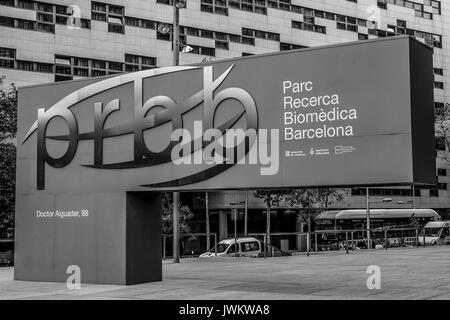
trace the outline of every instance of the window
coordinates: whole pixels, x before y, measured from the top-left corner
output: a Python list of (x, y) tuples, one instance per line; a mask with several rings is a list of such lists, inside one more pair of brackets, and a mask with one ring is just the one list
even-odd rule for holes
[(441, 68), (433, 68), (435, 76), (436, 75), (444, 76), (443, 75), (443, 69)]
[(438, 176), (447, 176), (447, 169), (439, 168), (437, 170)]
[(198, 37), (199, 36), (199, 32), (200, 30), (196, 28), (194, 28), (188, 27), (187, 30), (187, 35), (194, 36)]
[(112, 16), (108, 17), (108, 23), (118, 24), (121, 25), (122, 23), (122, 19), (117, 17), (110, 17)]
[(61, 15), (67, 15), (65, 16), (70, 15), (66, 12), (68, 11), (68, 7), (60, 5), (56, 5), (55, 7), (56, 7), (55, 9), (55, 13)]
[(217, 40), (228, 41), (228, 35), (226, 33), (216, 32), (215, 33), (215, 39)]
[(212, 39), (214, 38), (214, 35), (213, 31), (205, 30), (201, 30), (201, 37)]
[(15, 3), (14, 5), (14, 0), (0, 0), (0, 5), (9, 6), (10, 6), (14, 7)]
[(315, 25), (313, 24), (296, 21), (293, 20), (291, 23), (292, 28), (297, 29), (308, 31), (312, 31), (314, 32), (326, 34), (326, 27), (322, 26)]
[(325, 18), (331, 20), (335, 20), (335, 15), (334, 13), (326, 12), (325, 14)]
[(438, 183), (437, 186), (438, 189), (441, 190), (447, 190), (447, 183)]
[(91, 77), (98, 77), (106, 75), (106, 71), (104, 70), (91, 70)]
[(437, 197), (439, 196), (438, 189), (430, 189), (429, 192), (430, 197)]
[(234, 244), (230, 245), (230, 246), (227, 251), (227, 254), (232, 254), (236, 253), (236, 248), (235, 244)]
[(201, 48), (201, 54), (204, 55), (211, 56), (215, 56), (215, 50), (214, 48), (202, 47)]
[(110, 62), (112, 61), (108, 62), (108, 69), (110, 70), (121, 71), (123, 70), (122, 63), (118, 62)]
[(14, 60), (9, 60), (1, 59), (0, 57), (0, 68), (8, 68), (13, 69), (14, 67)]
[(414, 196), (416, 197), (420, 197), (421, 195), (420, 189), (418, 188), (414, 188)]
[(102, 21), (106, 21), (106, 14), (94, 12), (93, 11), (91, 15), (92, 19), (93, 20)]
[(358, 33), (358, 40), (366, 40), (368, 39), (368, 35), (364, 34)]
[(91, 66), (92, 68), (101, 69), (106, 69), (106, 62), (101, 60), (92, 60), (91, 62)]
[(294, 44), (282, 43), (280, 43), (280, 51), (286, 51), (296, 49), (307, 48), (307, 46), (298, 45)]
[(127, 54), (125, 54), (125, 62), (130, 63), (139, 64), (139, 56), (135, 55)]
[(71, 75), (71, 69), (70, 65), (69, 67), (58, 65), (56, 65), (55, 69), (55, 73), (60, 74)]
[(123, 15), (124, 9), (124, 7), (120, 6), (113, 5), (109, 4), (108, 7), (109, 8), (108, 12), (111, 13), (119, 15)]
[(91, 10), (94, 11), (102, 12), (106, 12), (106, 4), (102, 3), (92, 2), (91, 6)]
[(254, 35), (253, 30), (251, 29), (246, 28), (242, 28), (242, 35), (244, 36), (253, 37)]
[(432, 44), (433, 46), (438, 48), (442, 48), (442, 37), (439, 35), (432, 35), (432, 42), (433, 42)]
[(216, 39), (215, 43), (215, 47), (219, 49), (229, 50), (227, 49), (229, 49), (228, 42), (224, 41), (217, 41)]
[(170, 41), (171, 39), (171, 34), (169, 33), (164, 34), (159, 32), (157, 32), (157, 36), (156, 34), (157, 39), (161, 40)]
[(276, 33), (274, 33), (268, 32), (267, 35), (268, 40), (275, 41), (280, 41), (280, 35)]
[(255, 44), (255, 40), (254, 38), (250, 38), (248, 37), (242, 36), (242, 43), (245, 44), (254, 46)]
[[(19, 0), (16, 7), (24, 9), (35, 10), (35, 3), (33, 1), (25, 0)], [(14, 2), (13, 0), (12, 2)]]
[(22, 70), (29, 71), (33, 71), (33, 62), (27, 61), (17, 61), (17, 69)]
[(37, 21), (53, 23), (53, 14), (49, 14), (39, 13), (37, 15)]
[(255, 37), (258, 38), (262, 39), (266, 39), (266, 33), (262, 31), (255, 30)]
[(14, 19), (9, 17), (0, 17), (0, 26), (10, 27), (14, 27)]
[(123, 25), (109, 24), (108, 25), (108, 32), (124, 34), (125, 33), (124, 31), (124, 27)]
[(15, 49), (5, 48), (0, 47), (0, 67), (3, 68), (8, 68), (13, 69), (14, 67), (15, 54), (16, 50)]
[(53, 5), (51, 4), (46, 3), (38, 2), (38, 5), (37, 10), (40, 11), (44, 12), (48, 12), (52, 13), (53, 11)]
[(89, 71), (88, 69), (78, 68), (74, 68), (74, 76), (83, 77), (89, 77)]
[(15, 49), (4, 48), (0, 47), (0, 58), (7, 58), (14, 59), (15, 57)]
[(230, 34), (229, 37), (230, 42), (234, 42), (239, 43), (241, 42), (241, 36), (237, 35), (234, 35)]
[(434, 87), (437, 89), (444, 89), (444, 86), (443, 82), (441, 82), (435, 81), (434, 83)]
[(366, 27), (367, 25), (367, 21), (362, 19), (357, 19), (357, 23), (359, 26)]
[(18, 19), (17, 20), (17, 28), (22, 29), (31, 30), (35, 30), (35, 22), (26, 20)]
[(208, 0), (201, 0), (201, 11), (223, 15), (228, 15), (228, 9), (227, 5), (226, 0), (214, 0), (216, 1)]
[(377, 0), (377, 5), (378, 7), (383, 9), (387, 9), (387, 5), (386, 0)]
[(245, 242), (240, 244), (241, 246), (241, 250), (242, 252), (257, 251), (259, 250), (259, 243), (255, 241), (253, 242)]
[(53, 73), (53, 66), (52, 64), (42, 63), (36, 63), (36, 70), (34, 71), (45, 73)]
[(72, 80), (73, 78), (73, 76), (57, 75), (55, 75), (55, 82), (65, 81)]
[(129, 54), (125, 54), (125, 71), (130, 72), (148, 69), (156, 67), (157, 63), (156, 58), (154, 57), (144, 56)]

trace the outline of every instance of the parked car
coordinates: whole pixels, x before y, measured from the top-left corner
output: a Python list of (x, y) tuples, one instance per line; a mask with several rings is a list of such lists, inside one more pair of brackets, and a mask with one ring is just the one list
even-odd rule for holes
[[(251, 237), (242, 237), (237, 239), (238, 247), (236, 252), (235, 239), (231, 238), (220, 241), (217, 245), (217, 256), (221, 257), (228, 256), (234, 256), (237, 252), (238, 256), (253, 257), (258, 257), (261, 253), (262, 245), (258, 239)], [(200, 258), (215, 257), (215, 247), (208, 252), (201, 254)]]
[(433, 221), (427, 223), (421, 233), (419, 237), (419, 245), (433, 245), (450, 244), (450, 221)]

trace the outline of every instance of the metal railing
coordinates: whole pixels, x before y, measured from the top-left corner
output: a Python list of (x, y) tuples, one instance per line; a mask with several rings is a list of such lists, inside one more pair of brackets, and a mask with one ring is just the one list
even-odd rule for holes
[[(184, 242), (184, 239), (188, 238), (188, 243), (198, 239), (198, 237), (206, 237), (206, 241), (210, 241), (210, 246), (213, 245), (215, 256), (217, 256), (217, 233), (180, 233), (180, 240)], [(165, 260), (168, 258), (167, 251), (171, 252), (171, 250), (167, 250), (168, 244), (171, 249), (173, 244), (170, 240), (173, 238), (173, 234), (162, 234), (162, 259)], [(206, 252), (207, 245), (204, 247), (201, 245), (196, 247), (192, 254), (188, 255), (184, 255), (184, 257), (191, 257), (195, 257), (202, 253)], [(180, 257), (183, 257), (183, 255), (186, 250), (180, 250)], [(214, 241), (211, 243), (211, 239)]]
[[(262, 241), (264, 246), (263, 255), (265, 258), (269, 255), (267, 250), (269, 237), (273, 238), (279, 236), (285, 237), (292, 236), (297, 236), (300, 248), (302, 240), (306, 242), (306, 252), (308, 256), (310, 252), (319, 252), (319, 247), (324, 251), (345, 250), (347, 254), (351, 250), (357, 250), (363, 248), (382, 248), (387, 249), (392, 247), (411, 246), (419, 247), (420, 242), (418, 237), (423, 237), (423, 242), (421, 245), (426, 246), (425, 236), (425, 232), (421, 235), (422, 228), (385, 228), (383, 229), (358, 229), (336, 230), (319, 230), (311, 232), (285, 232), (263, 233), (249, 233), (248, 235), (258, 238)], [(370, 243), (367, 243), (366, 231), (370, 231), (371, 237)], [(334, 235), (331, 239), (327, 235)]]
[[(346, 254), (350, 251), (370, 248), (381, 249), (386, 249), (398, 247), (412, 247), (427, 246), (426, 235), (423, 227), (418, 228), (404, 228), (362, 229), (326, 230), (318, 230), (310, 232), (284, 232), (262, 233), (250, 233), (247, 235), (258, 239), (262, 242), (263, 248), (261, 254), (265, 259), (269, 256), (275, 256), (277, 252), (286, 253), (285, 248), (281, 247), (281, 251), (275, 244), (294, 236), (296, 244), (295, 249), (288, 249), (287, 253), (304, 252), (308, 255), (313, 252), (317, 253), (320, 251), (336, 251), (345, 250)], [(211, 248), (215, 247), (215, 254), (217, 257), (217, 246), (218, 240), (217, 233), (183, 233), (180, 238), (190, 238), (194, 239), (201, 237), (214, 238), (214, 243), (210, 242)], [(172, 237), (172, 234), (163, 234), (163, 260), (167, 259), (167, 245)], [(367, 231), (371, 231), (370, 244), (367, 240)], [(269, 236), (272, 240), (277, 237), (283, 237), (278, 241), (271, 241), (269, 244)], [(207, 251), (203, 246), (197, 253), (200, 254)], [(190, 254), (184, 257), (194, 257), (199, 255), (195, 254)], [(240, 237), (244, 235), (237, 235)]]

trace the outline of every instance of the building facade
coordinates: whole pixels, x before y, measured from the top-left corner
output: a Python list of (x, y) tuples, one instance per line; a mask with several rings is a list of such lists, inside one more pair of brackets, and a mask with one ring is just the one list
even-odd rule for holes
[[(271, 52), (405, 34), (413, 36), (433, 48), (435, 82), (434, 86), (435, 106), (441, 108), (450, 100), (450, 2), (435, 0), (188, 0), (186, 8), (180, 10), (180, 39), (184, 50), (180, 54), (180, 65)], [(101, 76), (172, 65), (171, 27), (173, 18), (172, 0), (116, 0), (112, 1), (68, 0), (0, 0), (0, 89), (6, 89), (13, 83), (17, 86)], [(450, 213), (450, 163), (437, 157), (437, 170), (438, 184), (432, 187), (411, 189), (398, 187), (372, 188), (369, 195), (379, 198), (390, 197), (393, 202), (377, 206), (392, 208), (404, 208), (412, 205), (410, 201), (414, 192), (414, 205), (418, 208), (432, 208), (444, 216)], [(230, 203), (245, 201), (245, 191), (210, 193), (209, 203), (213, 225), (211, 231), (224, 233), (231, 225)], [(333, 208), (365, 208), (365, 187), (351, 189), (343, 201), (333, 204)], [(252, 191), (248, 191), (249, 225), (260, 226), (264, 224), (264, 203), (252, 196)], [(273, 222), (275, 229), (286, 231), (283, 226), (292, 224), (292, 214), (275, 210)], [(204, 231), (204, 214), (196, 216), (197, 225), (193, 231)], [(191, 203), (198, 212), (203, 212), (204, 204), (195, 200)], [(446, 148), (438, 140), (437, 149)], [(398, 200), (406, 203), (399, 206)]]

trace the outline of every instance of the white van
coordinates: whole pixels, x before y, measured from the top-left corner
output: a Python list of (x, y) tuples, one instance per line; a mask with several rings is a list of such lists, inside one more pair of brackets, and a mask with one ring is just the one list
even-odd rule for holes
[(424, 228), (419, 238), (420, 245), (424, 245), (424, 239), (426, 245), (433, 245), (450, 244), (450, 221), (433, 221), (427, 223)]
[[(262, 244), (258, 239), (251, 237), (242, 237), (237, 239), (238, 246), (237, 251), (238, 256), (253, 257), (258, 257), (261, 253), (261, 248)], [(217, 257), (231, 256), (235, 256), (235, 238), (230, 238), (220, 241), (217, 245)], [(204, 253), (199, 256), (200, 258), (215, 257), (215, 248), (213, 248), (208, 252)]]

